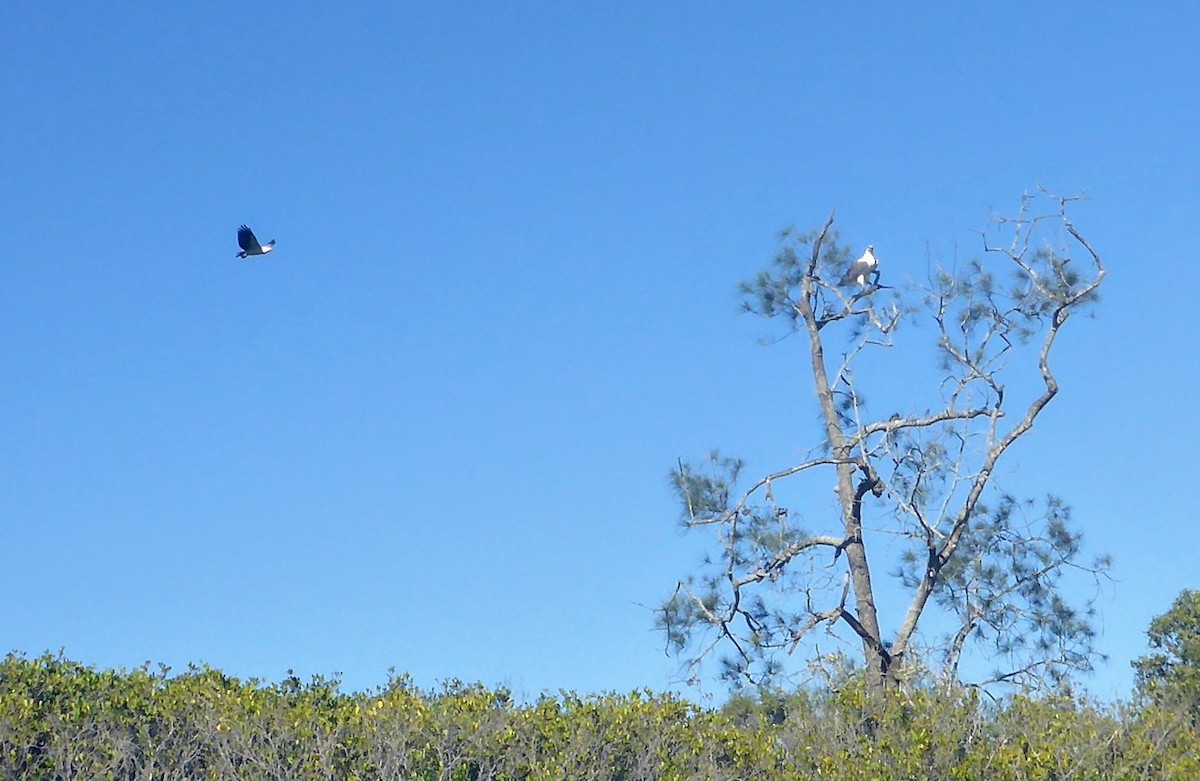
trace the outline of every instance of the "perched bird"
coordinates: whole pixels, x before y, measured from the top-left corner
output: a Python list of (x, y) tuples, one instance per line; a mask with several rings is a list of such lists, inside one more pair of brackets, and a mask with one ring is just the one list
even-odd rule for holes
[(844, 285), (857, 284), (864, 287), (872, 277), (877, 285), (879, 276), (878, 262), (873, 253), (873, 245), (868, 245), (863, 255), (857, 260), (851, 264), (840, 284)]
[(235, 257), (240, 258), (245, 258), (252, 255), (264, 255), (272, 251), (275, 244), (275, 240), (271, 240), (267, 245), (261, 245), (250, 228), (244, 224), (239, 227), (237, 237), (238, 243), (242, 251), (238, 253)]

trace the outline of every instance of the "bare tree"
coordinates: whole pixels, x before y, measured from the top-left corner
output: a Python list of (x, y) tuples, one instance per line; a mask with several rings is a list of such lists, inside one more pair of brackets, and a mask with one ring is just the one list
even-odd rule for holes
[[(1067, 602), (1063, 577), (1074, 570), (1097, 578), (1108, 569), (1107, 558), (1081, 564), (1081, 536), (1071, 528), (1069, 508), (1053, 496), (1041, 502), (1021, 501), (1001, 489), (996, 467), (1060, 391), (1049, 358), (1067, 319), (1096, 300), (1105, 272), (1100, 256), (1078, 231), (1067, 213), (1076, 199), (1043, 194), (1024, 198), (1016, 217), (995, 218), (982, 234), (982, 257), (957, 270), (935, 269), (923, 285), (881, 286), (879, 275), (862, 285), (843, 286), (851, 253), (839, 244), (832, 215), (819, 230), (804, 235), (787, 230), (773, 266), (740, 287), (746, 311), (781, 322), (805, 343), (805, 373), (811, 373), (823, 435), (805, 459), (746, 484), (741, 478), (745, 462), (715, 453), (700, 465), (680, 462), (671, 479), (681, 501), (685, 527), (714, 529), (719, 545), (701, 573), (681, 581), (657, 613), (671, 652), (680, 655), (693, 680), (708, 657), (722, 654), (723, 676), (732, 681), (763, 683), (785, 670), (784, 660), (802, 645), (811, 652), (818, 628), (861, 646), (861, 660), (872, 691), (882, 691), (902, 680), (904, 668), (919, 664), (957, 682), (965, 650), (972, 650), (995, 666), (986, 679), (1024, 685), (1060, 682), (1072, 670), (1087, 669), (1094, 658), (1091, 599), (1078, 609)], [(896, 341), (903, 325), (905, 336), (933, 333), (939, 371), (924, 388), (913, 382), (899, 389), (872, 377), (872, 362), (911, 363), (909, 342)], [(875, 558), (887, 562), (904, 595), (884, 634), (877, 600)], [(867, 385), (895, 407), (867, 403)], [(822, 504), (819, 485), (833, 483), (835, 500)]]

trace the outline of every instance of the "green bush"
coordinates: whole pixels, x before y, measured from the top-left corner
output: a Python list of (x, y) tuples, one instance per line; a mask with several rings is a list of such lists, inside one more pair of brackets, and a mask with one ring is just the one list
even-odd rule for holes
[(877, 701), (853, 682), (835, 692), (770, 692), (734, 699), (719, 710), (702, 708), (675, 695), (640, 692), (583, 696), (567, 692), (517, 704), (508, 692), (454, 681), (435, 691), (423, 691), (401, 676), (370, 692), (342, 693), (336, 680), (241, 681), (204, 666), (175, 675), (149, 666), (130, 671), (98, 670), (52, 654), (33, 659), (11, 654), (0, 663), (0, 779), (226, 780), (477, 781), (804, 779), (843, 781), (874, 779), (1177, 779), (1200, 779), (1199, 738), (1186, 713), (1157, 707), (1103, 707), (1077, 699), (1017, 697), (996, 704), (973, 693), (917, 689)]

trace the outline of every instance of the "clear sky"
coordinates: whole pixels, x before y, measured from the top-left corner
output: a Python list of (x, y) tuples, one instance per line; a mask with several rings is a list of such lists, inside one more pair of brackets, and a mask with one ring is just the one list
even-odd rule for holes
[[(244, 677), (340, 673), (351, 690), (382, 684), (393, 667), (427, 686), (454, 676), (524, 692), (671, 687), (676, 674), (649, 612), (696, 563), (701, 540), (682, 536), (666, 476), (678, 457), (698, 458), (714, 447), (747, 458), (751, 474), (781, 468), (816, 442), (816, 408), (797, 368), (797, 341), (760, 347), (764, 325), (737, 315), (735, 284), (769, 262), (781, 226), (816, 227), (834, 208), (846, 243), (874, 245), (893, 278), (923, 276), (928, 256), (970, 257), (989, 213), (1008, 212), (1035, 186), (1091, 196), (1074, 217), (1112, 269), (1095, 320), (1072, 321), (1057, 360), (1063, 390), (1009, 466), (1013, 488), (1036, 495), (1052, 489), (1073, 504), (1092, 551), (1114, 554), (1116, 582), (1102, 590), (1102, 649), (1113, 657), (1088, 684), (1100, 695), (1127, 693), (1147, 625), (1185, 587), (1199, 587), (1200, 528), (1193, 508), (1198, 424), (1194, 230), (1199, 223), (1200, 9), (1193, 3), (861, 4), (793, 3), (131, 3), (7, 5), (0, 15), (0, 652), (58, 650), (97, 666), (205, 662)], [(278, 249), (265, 260), (236, 261), (235, 231), (245, 221)]]

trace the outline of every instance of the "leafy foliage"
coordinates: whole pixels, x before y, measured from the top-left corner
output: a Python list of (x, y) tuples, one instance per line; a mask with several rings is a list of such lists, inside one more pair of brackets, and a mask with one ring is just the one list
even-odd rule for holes
[(673, 696), (642, 692), (583, 696), (567, 692), (519, 705), (507, 691), (454, 681), (435, 691), (421, 691), (401, 676), (375, 691), (343, 694), (335, 680), (316, 678), (306, 684), (291, 676), (279, 684), (239, 680), (205, 666), (172, 677), (167, 670), (100, 671), (51, 654), (34, 659), (10, 655), (0, 663), (0, 777), (11, 779), (225, 781), (340, 779), (346, 781), (608, 781), (778, 779), (853, 781), (882, 778), (997, 779), (1192, 779), (1200, 777), (1199, 736), (1187, 718), (1165, 709), (1100, 708), (1077, 699), (1017, 697), (1000, 705), (981, 699), (977, 692), (918, 689), (880, 699), (869, 695), (860, 676), (831, 692), (764, 692), (735, 698), (720, 710), (704, 709)]
[(1133, 662), (1138, 689), (1142, 696), (1165, 707), (1179, 708), (1190, 714), (1195, 723), (1200, 724), (1200, 591), (1184, 590), (1177, 598), (1169, 610), (1152, 621), (1147, 634), (1150, 646), (1154, 652)]

